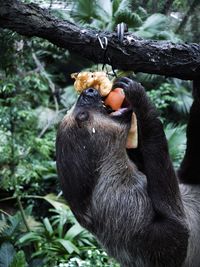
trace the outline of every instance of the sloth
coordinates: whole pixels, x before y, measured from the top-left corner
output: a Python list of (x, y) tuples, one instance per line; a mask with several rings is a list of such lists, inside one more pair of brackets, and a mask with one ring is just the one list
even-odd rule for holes
[[(113, 88), (123, 88), (127, 104), (116, 112), (112, 112), (106, 108), (98, 91), (93, 88), (88, 88), (81, 93), (74, 108), (64, 118), (60, 125), (57, 136), (56, 146), (57, 168), (63, 194), (79, 223), (93, 234), (110, 255), (116, 259), (122, 267), (200, 267), (200, 158), (199, 154), (200, 148), (200, 97), (197, 88), (194, 94), (194, 101), (191, 109), (187, 131), (187, 147), (183, 161), (177, 174), (173, 167), (168, 151), (168, 147), (162, 124), (158, 117), (158, 113), (148, 97), (142, 85), (126, 77), (115, 80)], [(137, 119), (138, 137), (138, 148), (126, 149), (126, 142), (131, 124), (131, 119), (134, 113)]]

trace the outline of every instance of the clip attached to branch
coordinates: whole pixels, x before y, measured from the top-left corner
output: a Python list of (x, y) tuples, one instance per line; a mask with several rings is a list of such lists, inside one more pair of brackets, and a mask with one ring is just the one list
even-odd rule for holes
[(105, 38), (105, 36), (101, 39), (99, 35), (97, 35), (98, 40), (100, 45), (103, 50), (106, 50), (108, 45), (108, 40), (106, 36)]
[(100, 45), (102, 49), (103, 51), (104, 49), (103, 62), (102, 71), (104, 70), (106, 63), (106, 57), (107, 59), (107, 60), (109, 63), (111, 65), (114, 76), (117, 77), (116, 73), (112, 65), (112, 63), (110, 57), (105, 54), (107, 54), (108, 42), (108, 38), (104, 36), (105, 37), (101, 38), (100, 37), (97, 33), (97, 37)]
[(117, 36), (120, 43), (121, 44), (123, 43), (124, 35), (124, 33), (128, 31), (128, 27), (126, 23), (122, 22), (122, 23), (117, 24), (116, 30), (117, 32)]

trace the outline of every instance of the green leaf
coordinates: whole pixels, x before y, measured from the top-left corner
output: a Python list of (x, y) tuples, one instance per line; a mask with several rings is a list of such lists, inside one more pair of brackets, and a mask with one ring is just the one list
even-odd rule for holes
[(185, 125), (182, 125), (176, 126), (170, 123), (165, 127), (165, 132), (168, 142), (170, 156), (173, 162), (175, 167), (178, 167), (181, 160), (184, 154), (186, 141)]
[(68, 207), (65, 203), (65, 202), (62, 198), (58, 198), (55, 194), (49, 194), (43, 197), (43, 198), (52, 205), (55, 209), (59, 210), (64, 209), (68, 209)]
[(81, 227), (81, 226), (80, 224), (76, 224), (74, 225), (69, 229), (65, 235), (65, 239), (70, 240), (72, 240), (77, 236), (85, 230)]
[(119, 7), (121, 0), (113, 0), (112, 3), (112, 7), (113, 13), (114, 15), (117, 11)]
[(11, 237), (16, 230), (17, 232), (17, 228), (18, 230), (20, 225), (21, 220), (21, 216), (19, 212), (17, 212), (14, 216), (10, 216), (8, 217), (8, 221), (9, 227), (5, 229), (4, 234), (3, 232), (4, 236), (6, 236)]
[(115, 19), (116, 24), (123, 22), (127, 24), (128, 26), (133, 28), (136, 27), (140, 26), (142, 22), (140, 16), (138, 14), (134, 13), (127, 9), (125, 9), (119, 12), (117, 12)]
[(33, 232), (30, 232), (28, 233), (23, 236), (18, 240), (17, 245), (18, 243), (21, 244), (25, 244), (30, 242), (39, 241), (41, 240), (41, 238), (37, 233)]
[(76, 0), (76, 3), (72, 13), (73, 18), (78, 22), (82, 24), (89, 24), (91, 23), (93, 19), (100, 19), (104, 17), (105, 15), (105, 10), (102, 8), (92, 0)]
[(53, 235), (54, 232), (52, 227), (48, 218), (45, 218), (43, 221), (44, 224), (47, 231), (50, 235)]
[(62, 239), (57, 239), (57, 242), (61, 244), (69, 254), (73, 254), (71, 253), (75, 252), (79, 254), (80, 252), (79, 250), (71, 241)]
[(28, 266), (26, 262), (24, 251), (20, 251), (16, 253), (12, 262), (10, 266), (11, 267), (26, 267)]
[(12, 262), (14, 256), (16, 252), (15, 251), (14, 247), (11, 243), (7, 242), (5, 242), (1, 245), (0, 250), (0, 267), (9, 267), (11, 262)]
[(141, 27), (141, 29), (145, 30), (146, 31), (157, 32), (162, 30), (165, 29), (167, 21), (167, 17), (165, 15), (161, 14), (154, 14), (150, 16), (146, 19), (146, 20)]
[(131, 8), (131, 2), (133, 1), (129, 0), (123, 0), (119, 1), (115, 1), (115, 3), (113, 3), (114, 10), (112, 11), (115, 11), (114, 15), (115, 15), (119, 12), (123, 11), (123, 10), (127, 9), (127, 10)]
[(1, 236), (4, 232), (6, 228), (7, 229), (8, 228), (8, 224), (7, 224), (6, 220), (0, 220), (0, 234)]
[(166, 15), (156, 13), (148, 17), (144, 22), (138, 29), (139, 30), (134, 33), (138, 36), (149, 39), (170, 39), (176, 40), (175, 34), (166, 34), (168, 30), (169, 32), (168, 25), (168, 19)]

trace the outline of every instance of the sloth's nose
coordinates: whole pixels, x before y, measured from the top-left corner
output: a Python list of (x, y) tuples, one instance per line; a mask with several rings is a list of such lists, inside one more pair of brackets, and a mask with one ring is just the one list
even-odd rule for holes
[(93, 88), (89, 88), (85, 90), (81, 93), (85, 96), (91, 97), (95, 97), (94, 98), (99, 96), (99, 94), (97, 90)]
[(101, 101), (101, 97), (99, 93), (96, 89), (92, 88), (87, 88), (89, 89), (84, 90), (81, 94), (77, 102), (77, 105), (80, 106), (86, 106), (84, 105), (93, 106), (97, 106)]

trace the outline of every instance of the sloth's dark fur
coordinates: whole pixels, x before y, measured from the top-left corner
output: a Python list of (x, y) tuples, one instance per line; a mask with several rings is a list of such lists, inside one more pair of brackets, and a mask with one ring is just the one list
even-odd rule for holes
[[(57, 168), (64, 195), (78, 221), (87, 229), (94, 234), (110, 255), (117, 259), (122, 267), (200, 267), (200, 189), (199, 185), (200, 181), (200, 108), (199, 95), (196, 90), (193, 105), (191, 109), (187, 132), (188, 144), (183, 162), (179, 171), (179, 183), (169, 156), (167, 143), (162, 124), (159, 119), (155, 108), (149, 100), (143, 87), (139, 84), (127, 78), (118, 79), (114, 86), (124, 88), (126, 100), (129, 104), (127, 110), (115, 116), (109, 115), (103, 106), (100, 95), (91, 88), (82, 93), (72, 111), (64, 117), (59, 129), (57, 137)], [(137, 149), (126, 150), (125, 146), (130, 124), (132, 112), (136, 114), (138, 122), (138, 129), (139, 143)]]

